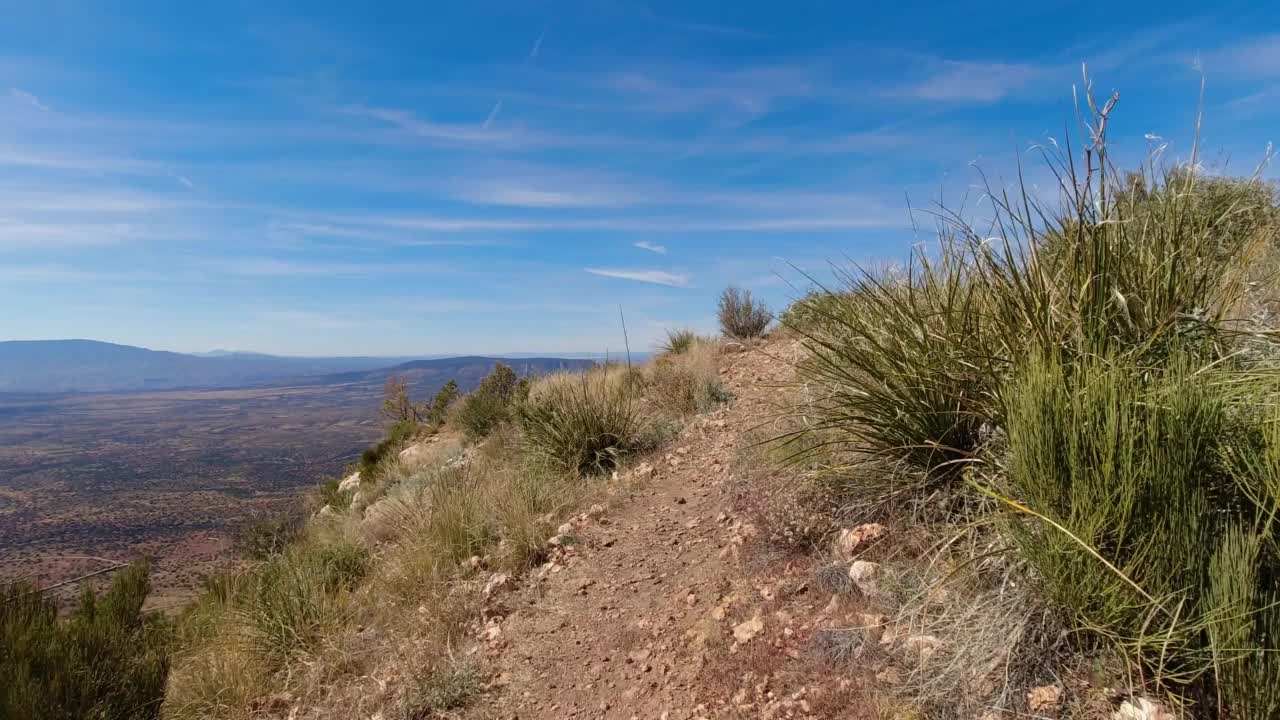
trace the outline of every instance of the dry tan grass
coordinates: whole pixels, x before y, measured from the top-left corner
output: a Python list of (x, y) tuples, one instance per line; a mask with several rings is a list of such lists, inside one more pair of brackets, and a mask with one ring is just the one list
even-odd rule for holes
[[(244, 589), (260, 582), (265, 566), (250, 569), (220, 593), (207, 593), (183, 621), (183, 645), (172, 670), (164, 717), (177, 719), (287, 716), (290, 707), (322, 707), (333, 716), (423, 717), (468, 701), (479, 689), (475, 668), (459, 660), (451, 650), (464, 641), (481, 600), (479, 591), (488, 572), (518, 573), (538, 561), (566, 512), (580, 502), (587, 487), (576, 474), (548, 468), (527, 451), (518, 424), (506, 424), (467, 449), (448, 429), (407, 457), (390, 458), (374, 482), (362, 484), (348, 510), (309, 521), (288, 556), (273, 561), (284, 578), (296, 575), (299, 583), (271, 588), (274, 599), (284, 608), (299, 609), (302, 599), (329, 608), (308, 631), (308, 643), (279, 656), (257, 641), (253, 605), (246, 605)], [(572, 388), (653, 398), (686, 394), (679, 404), (642, 400), (645, 411), (682, 418), (712, 383), (718, 383), (717, 344), (701, 342), (680, 357), (667, 360), (662, 369), (614, 364), (580, 373), (557, 373), (532, 382), (528, 402), (547, 402)], [(349, 590), (332, 591), (323, 579), (309, 580), (314, 565), (301, 558), (339, 548), (360, 548), (372, 554), (367, 571)]]

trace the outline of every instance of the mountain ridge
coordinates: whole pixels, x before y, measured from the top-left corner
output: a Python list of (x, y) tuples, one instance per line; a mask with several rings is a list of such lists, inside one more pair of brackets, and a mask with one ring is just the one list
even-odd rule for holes
[(523, 363), (544, 371), (565, 360), (565, 367), (580, 367), (591, 359), (518, 354), (514, 357), (475, 355), (427, 355), (415, 357), (294, 357), (245, 352), (216, 351), (203, 354), (180, 353), (87, 339), (0, 341), (0, 393), (104, 392), (222, 388), (290, 384), (378, 381), (398, 371), (434, 380), (452, 367), (491, 369), (493, 362)]

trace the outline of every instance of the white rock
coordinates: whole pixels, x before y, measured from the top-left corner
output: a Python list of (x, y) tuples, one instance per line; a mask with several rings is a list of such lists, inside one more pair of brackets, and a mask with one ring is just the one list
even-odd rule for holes
[(836, 556), (842, 559), (848, 560), (853, 558), (856, 552), (873, 544), (884, 536), (887, 532), (884, 526), (877, 523), (872, 523), (844, 529), (839, 532), (835, 540), (833, 550)]
[(506, 587), (510, 580), (508, 575), (500, 573), (494, 573), (489, 579), (484, 587), (483, 592), (486, 597), (491, 596)]
[(876, 579), (879, 574), (880, 566), (876, 563), (865, 561), (856, 561), (851, 564), (847, 575), (864, 594), (871, 595), (876, 592)]
[(737, 625), (733, 629), (733, 634), (736, 640), (741, 643), (745, 643), (751, 640), (762, 631), (764, 626), (762, 618), (759, 615), (751, 619)]
[(565, 536), (573, 533), (574, 527), (572, 523), (567, 522), (560, 525), (557, 529), (557, 535)]
[(1042, 714), (1056, 711), (1061, 703), (1062, 690), (1058, 685), (1046, 685), (1033, 688), (1027, 692), (1027, 703), (1030, 710), (1035, 713)]
[(361, 476), (360, 472), (355, 472), (341, 481), (337, 489), (341, 492), (354, 492), (358, 487), (361, 480)]
[(1113, 720), (1174, 720), (1172, 715), (1164, 710), (1160, 705), (1147, 698), (1143, 697), (1125, 701), (1112, 716)]

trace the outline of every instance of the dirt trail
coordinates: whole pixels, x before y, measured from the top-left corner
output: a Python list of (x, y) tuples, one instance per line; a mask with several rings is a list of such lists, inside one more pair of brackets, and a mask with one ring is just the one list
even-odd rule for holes
[(734, 514), (726, 489), (744, 433), (770, 411), (776, 383), (787, 378), (789, 365), (756, 350), (724, 356), (721, 377), (735, 398), (726, 406), (689, 424), (666, 453), (628, 470), (634, 481), (631, 492), (598, 517), (580, 516), (565, 551), (511, 593), (494, 597), (483, 634), (494, 673), (493, 690), (481, 703), (475, 718), (575, 718), (834, 717), (807, 700), (805, 683), (790, 692), (780, 678), (788, 672), (805, 677), (809, 669), (803, 652), (808, 626), (786, 621), (794, 615), (816, 614), (828, 599), (807, 590), (807, 568), (761, 564), (746, 568), (738, 550), (752, 529)]

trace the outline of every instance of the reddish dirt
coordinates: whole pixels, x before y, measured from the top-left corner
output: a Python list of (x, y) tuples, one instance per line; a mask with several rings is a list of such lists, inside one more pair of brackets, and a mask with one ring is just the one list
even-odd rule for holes
[(854, 674), (841, 672), (815, 650), (814, 636), (830, 620), (846, 621), (854, 608), (844, 606), (846, 600), (815, 588), (810, 559), (773, 557), (751, 550), (752, 525), (735, 513), (727, 491), (746, 432), (771, 412), (777, 382), (787, 379), (791, 368), (775, 356), (795, 348), (774, 342), (764, 348), (724, 356), (722, 378), (735, 399), (720, 410), (691, 422), (667, 451), (627, 471), (620, 480), (628, 489), (602, 514), (579, 515), (567, 546), (514, 590), (491, 599), (480, 635), (492, 674), (490, 692), (471, 709), (469, 717), (534, 719), (587, 718), (793, 718), (876, 717), (861, 698)]

